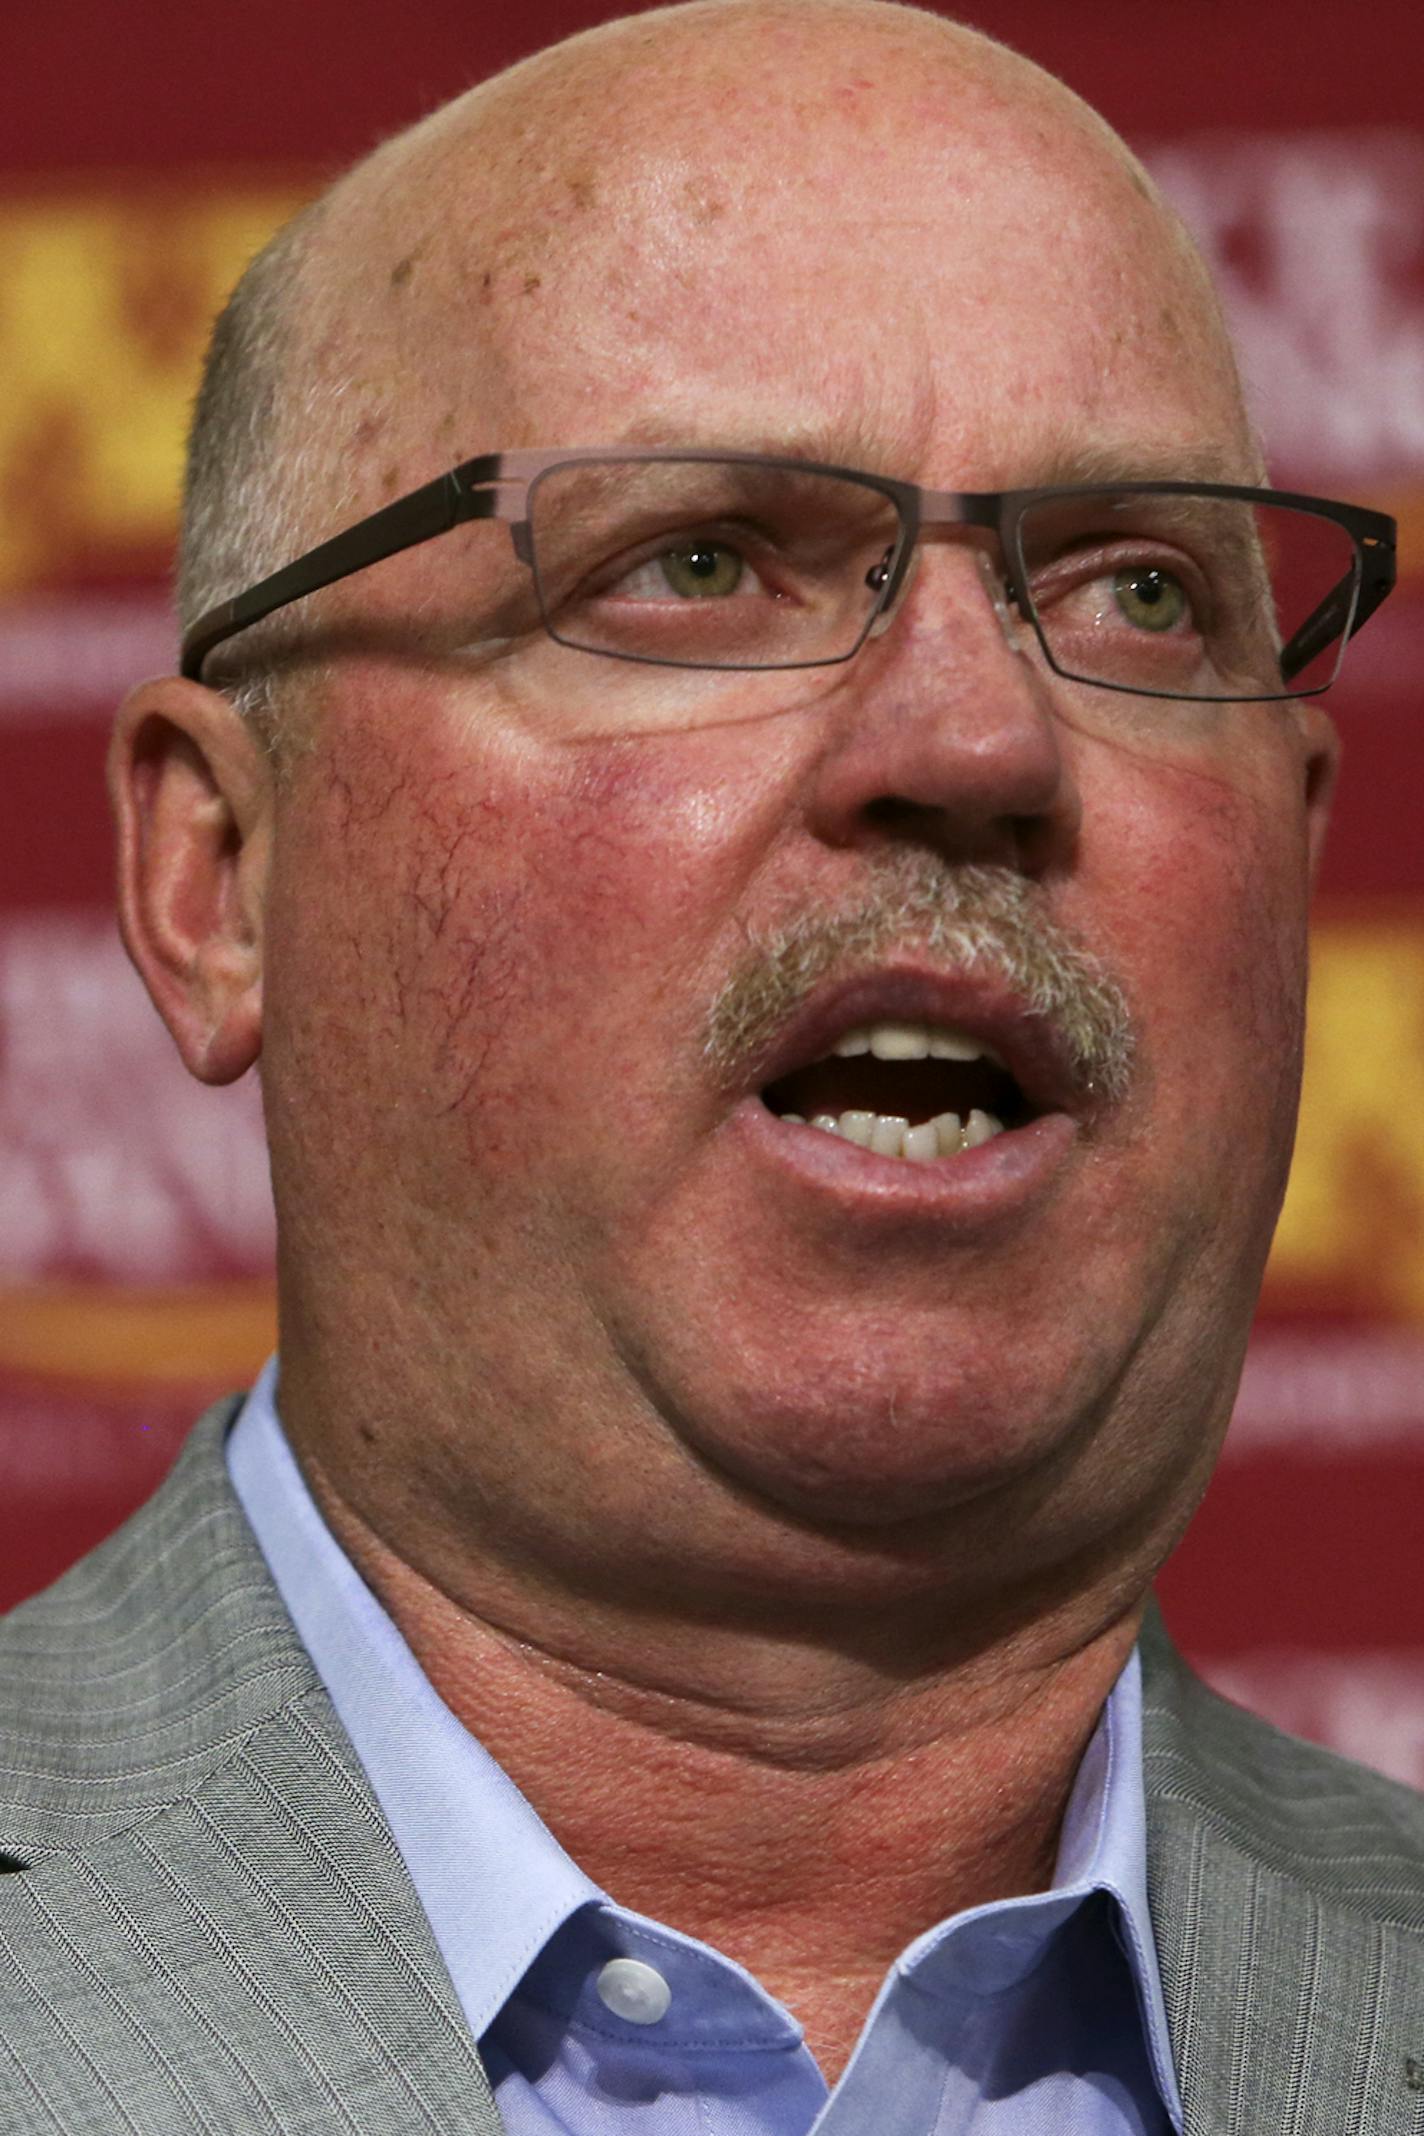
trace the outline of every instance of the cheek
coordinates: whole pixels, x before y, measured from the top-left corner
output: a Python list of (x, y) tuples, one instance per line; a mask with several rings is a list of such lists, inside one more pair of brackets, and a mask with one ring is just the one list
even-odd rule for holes
[(1304, 1024), (1308, 882), (1304, 816), (1279, 763), (1253, 766), (1249, 758), (1230, 776), (1172, 769), (1138, 782), (1133, 800), (1121, 803), (1117, 819), (1123, 888), (1112, 905), (1110, 955), (1117, 955), (1142, 1023), (1154, 1121), (1188, 1163), (1230, 1197), (1233, 1174), (1244, 1197), (1264, 1195), (1263, 1174), (1283, 1185), (1294, 1125)]
[(690, 750), (621, 745), (561, 749), (496, 732), (476, 748), (433, 725), (425, 711), (420, 748), (393, 752), (389, 738), (401, 722), (383, 715), (379, 748), (347, 732), (332, 742), (303, 766), (287, 839), (278, 838), (270, 1015), (279, 1048), (346, 1110), (423, 1140), (433, 1171), (457, 1152), (484, 1172), (548, 1170), (586, 1134), (658, 1097), (649, 1065), (659, 1026), (665, 1064), (668, 1004), (708, 998), (696, 981), (736, 882), (727, 829), (733, 806), (728, 778), (699, 775)]

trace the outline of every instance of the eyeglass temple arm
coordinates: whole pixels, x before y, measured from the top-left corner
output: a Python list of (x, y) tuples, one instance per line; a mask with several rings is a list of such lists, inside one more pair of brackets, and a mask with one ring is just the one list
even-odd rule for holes
[(186, 678), (200, 680), (205, 658), (218, 644), (280, 609), (348, 575), (443, 533), (462, 521), (497, 515), (500, 456), (491, 455), (467, 462), (390, 504), (278, 570), (242, 594), (203, 613), (184, 638), (179, 672)]
[(1385, 599), (1395, 583), (1395, 551), (1383, 541), (1367, 540), (1363, 551), (1365, 566), (1352, 621), (1351, 602), (1355, 584), (1354, 572), (1345, 574), (1295, 632), (1280, 654), (1282, 680), (1289, 681), (1349, 626), (1349, 636), (1354, 636)]

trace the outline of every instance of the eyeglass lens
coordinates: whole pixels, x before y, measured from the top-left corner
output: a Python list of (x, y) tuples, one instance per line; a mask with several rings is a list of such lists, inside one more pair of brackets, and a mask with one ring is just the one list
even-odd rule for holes
[(535, 480), (528, 502), (531, 548), (544, 619), (561, 643), (628, 659), (705, 668), (782, 667), (836, 661), (854, 651), (880, 600), (879, 569), (901, 541), (898, 512), (888, 496), (850, 479), (735, 461), (611, 461), (557, 465)]
[[(651, 664), (706, 669), (785, 668), (835, 662), (853, 653), (871, 623), (904, 534), (894, 500), (853, 478), (731, 460), (620, 460), (556, 464), (532, 483), (527, 508), (539, 603), (550, 635), (567, 646)], [(1052, 666), (1070, 678), (1175, 698), (1237, 700), (1292, 695), (1323, 687), (1333, 676), (1342, 649), (1335, 643), (1283, 683), (1278, 651), (1335, 586), (1357, 569), (1353, 538), (1336, 521), (1303, 509), (1194, 494), (1168, 495), (1114, 488), (1030, 503), (1020, 517), (1015, 567)]]
[(1279, 652), (1340, 582), (1359, 577), (1354, 541), (1338, 522), (1307, 509), (1214, 496), (1115, 490), (1032, 503), (1020, 520), (1021, 568), (1050, 659), (1061, 675), (1170, 698), (1240, 701), (1303, 694), (1328, 686), (1340, 661), (1343, 635), (1287, 680), (1282, 677)]

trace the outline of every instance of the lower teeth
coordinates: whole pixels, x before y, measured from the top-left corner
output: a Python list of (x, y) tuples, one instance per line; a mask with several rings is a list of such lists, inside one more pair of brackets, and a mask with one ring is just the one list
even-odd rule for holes
[(994, 1115), (975, 1108), (964, 1123), (956, 1113), (948, 1112), (912, 1127), (907, 1118), (852, 1110), (837, 1116), (823, 1114), (806, 1121), (803, 1115), (787, 1114), (780, 1116), (793, 1124), (805, 1124), (839, 1136), (877, 1154), (923, 1162), (957, 1154), (976, 1147), (1004, 1132), (1004, 1123)]

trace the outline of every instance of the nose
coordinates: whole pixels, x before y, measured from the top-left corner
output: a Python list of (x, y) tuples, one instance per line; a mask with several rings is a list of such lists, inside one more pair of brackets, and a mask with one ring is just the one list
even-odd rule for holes
[(874, 844), (914, 837), (961, 861), (993, 862), (1039, 876), (1068, 854), (1078, 837), (1082, 814), (1072, 734), (1054, 708), (1051, 678), (1036, 655), (1032, 633), (1008, 606), (997, 571), (981, 550), (961, 540), (928, 545), (886, 625), (843, 670), (841, 683), (823, 703), (824, 741), (813, 779), (808, 815), (819, 836), (834, 845)]

